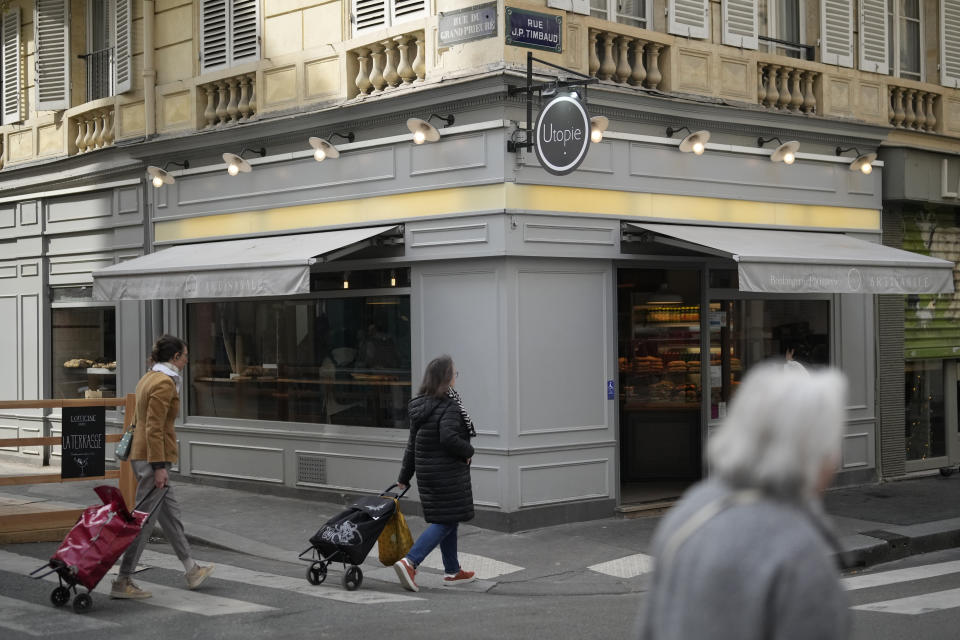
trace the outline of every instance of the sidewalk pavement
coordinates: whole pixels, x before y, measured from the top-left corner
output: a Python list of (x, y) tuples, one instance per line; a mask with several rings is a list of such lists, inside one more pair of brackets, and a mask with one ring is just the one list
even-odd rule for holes
[[(459, 545), (463, 566), (478, 570), (479, 590), (492, 590), (499, 594), (552, 595), (631, 593), (646, 590), (648, 582), (646, 557), (659, 517), (613, 518), (552, 526), (518, 533), (504, 533), (462, 524)], [(847, 567), (861, 568), (911, 555), (960, 546), (960, 475), (949, 477), (934, 476), (831, 490), (824, 501), (840, 539)], [(342, 504), (256, 493), (250, 490), (195, 483), (175, 475), (172, 480), (182, 507), (184, 527), (194, 544), (216, 547), (284, 563), (308, 565), (296, 557), (309, 546), (309, 539), (325, 521), (344, 509)], [(0, 487), (0, 497), (16, 497), (86, 506), (97, 501), (92, 487), (109, 480)], [(380, 565), (374, 548), (363, 566), (366, 579), (396, 581), (393, 571)], [(0, 475), (36, 472), (40, 469), (0, 460)], [(420, 517), (406, 517), (415, 537), (426, 525)], [(438, 559), (427, 558), (425, 574), (439, 568)], [(331, 571), (339, 571), (338, 565), (331, 565)], [(195, 553), (202, 561), (203, 551)]]

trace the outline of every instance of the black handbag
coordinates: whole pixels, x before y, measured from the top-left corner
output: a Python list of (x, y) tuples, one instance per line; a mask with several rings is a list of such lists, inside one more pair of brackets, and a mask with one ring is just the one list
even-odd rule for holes
[(125, 431), (123, 435), (116, 445), (114, 454), (117, 460), (124, 461), (128, 459), (130, 454), (135, 427), (135, 425), (131, 425), (129, 429)]

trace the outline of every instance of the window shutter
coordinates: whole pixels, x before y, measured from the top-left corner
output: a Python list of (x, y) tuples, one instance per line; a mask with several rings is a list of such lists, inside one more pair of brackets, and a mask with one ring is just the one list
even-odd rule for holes
[(708, 37), (709, 25), (709, 8), (707, 0), (668, 0), (668, 31), (673, 34), (694, 38), (704, 39)]
[(392, 15), (391, 16), (392, 20), (391, 24), (411, 20), (425, 16), (425, 0), (393, 0), (391, 8)]
[(960, 0), (940, 0), (941, 20), (940, 19), (941, 85), (960, 89)]
[(132, 86), (131, 50), (132, 46), (131, 25), (131, 0), (115, 0), (114, 15), (114, 48), (115, 93), (120, 94), (130, 91)]
[(860, 69), (886, 75), (889, 71), (888, 46), (888, 16), (886, 4), (886, 0), (860, 0), (859, 11), (859, 47), (860, 51), (859, 62)]
[(1, 31), (2, 33), (2, 124), (10, 124), (22, 121), (21, 100), (21, 71), (20, 67), (21, 51), (21, 39), (20, 28), (21, 22), (20, 9), (16, 8), (3, 15)]
[(36, 107), (37, 111), (48, 110), (61, 110), (69, 107), (69, 80), (70, 76), (69, 55), (69, 0), (36, 0), (35, 10), (36, 84)]
[(231, 0), (231, 36), (230, 59), (231, 64), (259, 58), (259, 21), (258, 10), (259, 0)]
[(757, 0), (723, 0), (722, 14), (723, 18), (723, 44), (749, 49), (758, 49), (758, 13)]
[(374, 29), (381, 28), (386, 26), (386, 0), (353, 0), (354, 12), (354, 33)]
[(227, 66), (227, 0), (203, 0), (202, 9), (201, 42), (201, 68), (205, 70)]
[(823, 63), (849, 67), (853, 66), (853, 32), (852, 0), (822, 0), (821, 9), (821, 59)]

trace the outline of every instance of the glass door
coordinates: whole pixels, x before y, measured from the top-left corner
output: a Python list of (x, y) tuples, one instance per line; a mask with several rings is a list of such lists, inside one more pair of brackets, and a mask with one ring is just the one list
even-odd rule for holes
[(947, 363), (941, 359), (909, 360), (905, 362), (905, 447), (907, 472), (948, 467), (948, 433), (953, 433), (954, 429), (948, 429), (949, 413), (947, 409)]

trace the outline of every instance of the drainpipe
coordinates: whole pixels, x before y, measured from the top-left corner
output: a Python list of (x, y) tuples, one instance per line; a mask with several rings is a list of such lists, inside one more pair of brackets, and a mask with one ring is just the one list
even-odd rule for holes
[(156, 134), (156, 109), (155, 105), (156, 83), (156, 71), (154, 67), (154, 12), (155, 4), (154, 0), (143, 0), (143, 28), (144, 32), (143, 43), (143, 68), (144, 88), (145, 136), (148, 139)]

